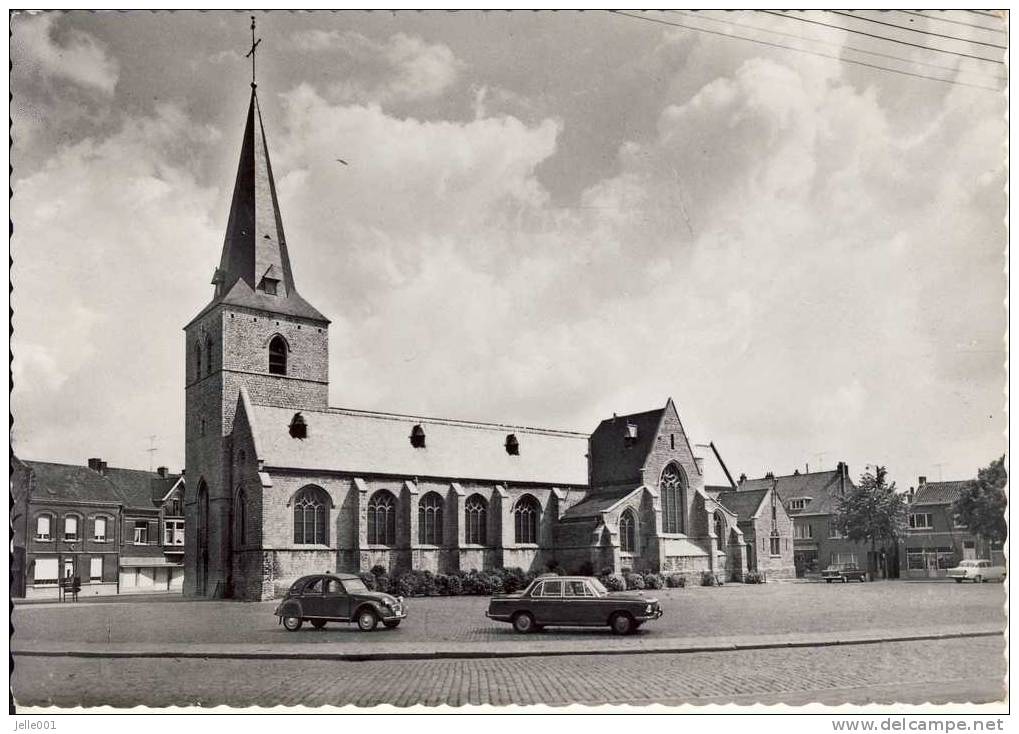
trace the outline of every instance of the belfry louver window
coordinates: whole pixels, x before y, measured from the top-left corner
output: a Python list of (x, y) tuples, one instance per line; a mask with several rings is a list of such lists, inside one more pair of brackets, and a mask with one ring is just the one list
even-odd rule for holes
[(270, 341), (268, 350), (269, 364), (269, 374), (285, 376), (287, 373), (287, 345), (282, 336), (277, 335)]

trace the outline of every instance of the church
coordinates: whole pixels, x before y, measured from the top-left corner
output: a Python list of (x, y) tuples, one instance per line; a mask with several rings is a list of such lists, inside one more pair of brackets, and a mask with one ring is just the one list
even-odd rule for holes
[(266, 600), (280, 595), (299, 575), (327, 570), (357, 572), (381, 565), (393, 571), (424, 568), (434, 572), (511, 567), (540, 571), (555, 564), (571, 572), (597, 573), (606, 568), (698, 575), (745, 569), (744, 540), (736, 515), (705, 489), (703, 458), (697, 457), (671, 398), (655, 410), (605, 419), (591, 434), (329, 407), (328, 319), (299, 293), (293, 274), (254, 82), (252, 90), (220, 262), (213, 275), (213, 299), (186, 325), (186, 485), (185, 596)]

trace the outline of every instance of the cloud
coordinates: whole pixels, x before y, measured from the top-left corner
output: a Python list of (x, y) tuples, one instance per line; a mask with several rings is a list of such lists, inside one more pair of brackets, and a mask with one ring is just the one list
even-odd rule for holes
[(119, 62), (107, 54), (105, 47), (91, 35), (78, 29), (70, 29), (63, 33), (62, 41), (54, 39), (57, 17), (54, 12), (35, 15), (19, 15), (13, 25), (12, 56), (30, 71), (45, 77), (62, 79), (108, 96), (113, 94), (119, 75)]
[(464, 68), (447, 45), (428, 43), (419, 37), (397, 32), (384, 41), (376, 41), (356, 32), (326, 31), (315, 29), (296, 32), (292, 37), (294, 44), (305, 50), (338, 53), (349, 67), (350, 74), (345, 80), (332, 86), (330, 96), (339, 101), (384, 104), (400, 101), (413, 101), (437, 97), (455, 84)]

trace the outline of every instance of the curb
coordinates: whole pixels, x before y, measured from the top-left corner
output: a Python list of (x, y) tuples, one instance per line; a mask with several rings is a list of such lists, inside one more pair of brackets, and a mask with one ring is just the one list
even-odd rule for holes
[(678, 654), (841, 646), (1004, 636), (1003, 631), (953, 632), (819, 640), (799, 640), (772, 642), (744, 642), (663, 646), (651, 648), (570, 649), (482, 650), (436, 650), (357, 652), (326, 652), (256, 651), (247, 652), (217, 651), (189, 651), (89, 650), (85, 649), (53, 651), (37, 650), (11, 650), (11, 656), (34, 657), (193, 659), (283, 660), (322, 660), (354, 662), (431, 660), (440, 659), (482, 659), (645, 654)]

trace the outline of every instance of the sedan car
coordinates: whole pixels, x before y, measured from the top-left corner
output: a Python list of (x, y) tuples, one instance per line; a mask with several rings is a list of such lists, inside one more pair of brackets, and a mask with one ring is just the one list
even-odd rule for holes
[(539, 577), (521, 592), (494, 596), (485, 615), (493, 620), (511, 623), (518, 633), (536, 632), (546, 626), (609, 626), (615, 634), (630, 634), (645, 622), (659, 618), (663, 613), (657, 599), (645, 597), (637, 592), (609, 592), (596, 578), (565, 576), (561, 577)]
[(351, 574), (319, 574), (301, 577), (293, 583), (274, 613), (287, 631), (298, 631), (307, 619), (315, 628), (321, 629), (329, 622), (355, 622), (361, 631), (373, 631), (380, 621), (387, 629), (395, 629), (407, 615), (402, 598), (369, 590), (358, 576)]
[(838, 579), (844, 583), (854, 579), (862, 582), (866, 582), (866, 572), (854, 564), (833, 564), (822, 571), (821, 576), (828, 584)]
[(985, 582), (990, 580), (1003, 581), (1006, 574), (1005, 566), (993, 566), (989, 560), (970, 559), (961, 561), (958, 566), (947, 571), (947, 576), (960, 583), (966, 579), (977, 583)]

